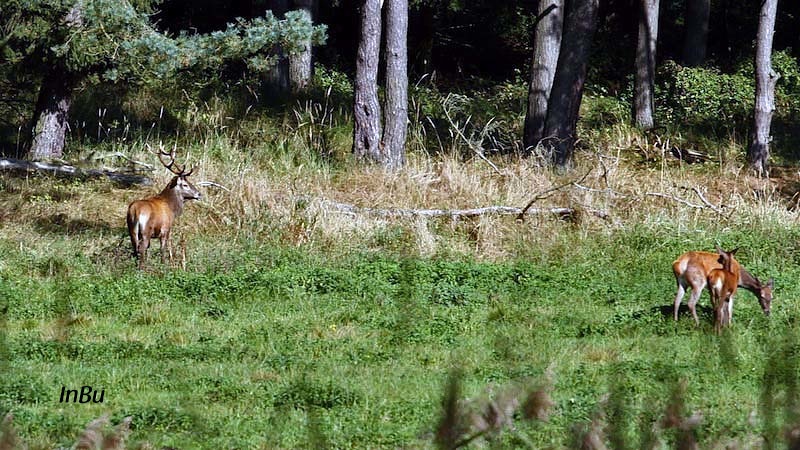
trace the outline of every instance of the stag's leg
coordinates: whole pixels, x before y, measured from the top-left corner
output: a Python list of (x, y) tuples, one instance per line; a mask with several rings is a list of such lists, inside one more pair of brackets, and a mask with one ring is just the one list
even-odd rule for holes
[(139, 242), (136, 232), (130, 232), (130, 238), (133, 250), (133, 256), (138, 259), (139, 255), (139, 248), (138, 250)]
[(127, 229), (129, 233), (129, 237), (132, 245), (132, 252), (134, 257), (138, 258), (138, 238), (139, 230), (138, 225), (129, 208), (128, 214), (126, 216), (126, 221)]
[(161, 241), (161, 256), (162, 264), (167, 264), (167, 259), (171, 265), (173, 257), (172, 252), (170, 236), (169, 230), (165, 232), (162, 232)]
[(146, 235), (141, 235), (138, 244), (139, 269), (143, 269), (144, 268), (147, 256), (147, 250), (149, 247), (149, 241), (150, 237)]
[(679, 279), (677, 282), (678, 288), (676, 297), (674, 303), (674, 320), (677, 321), (678, 319), (679, 308), (686, 291), (685, 287)]

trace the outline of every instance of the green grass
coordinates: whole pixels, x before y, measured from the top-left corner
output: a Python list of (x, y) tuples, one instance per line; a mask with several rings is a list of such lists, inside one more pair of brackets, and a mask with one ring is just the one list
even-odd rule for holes
[[(686, 408), (705, 414), (696, 434), (704, 448), (730, 439), (748, 443), (769, 428), (761, 405), (765, 376), (775, 368), (774, 357), (794, 328), (799, 276), (798, 230), (757, 224), (740, 231), (710, 225), (707, 233), (677, 233), (669, 227), (637, 226), (593, 235), (564, 226), (563, 238), (548, 248), (520, 248), (516, 258), (484, 262), (469, 256), (424, 258), (395, 251), (356, 251), (346, 246), (327, 252), (281, 245), (275, 241), (219, 241), (195, 236), (188, 270), (165, 269), (153, 257), (151, 270), (141, 274), (125, 256), (109, 251), (81, 252), (86, 242), (109, 234), (109, 230), (90, 230), (64, 237), (54, 233), (40, 236), (45, 242), (24, 242), (7, 237), (0, 240), (0, 301), (5, 312), (4, 361), (0, 378), (0, 413), (13, 412), (16, 429), (26, 441), (46, 447), (70, 444), (91, 419), (110, 412), (113, 422), (133, 416), (131, 442), (183, 448), (311, 448), (326, 442), (335, 448), (432, 447), (448, 376), (453, 367), (462, 371), (462, 396), (475, 399), (517, 384), (532, 386), (552, 372), (554, 408), (548, 423), (522, 421), (499, 437), (502, 446), (567, 447), (573, 425), (591, 420), (607, 392), (614, 392), (616, 416), (636, 419), (620, 432), (630, 448), (638, 448), (641, 431), (661, 419), (674, 386), (686, 379)], [(674, 283), (669, 268), (675, 256), (690, 248), (712, 248), (714, 240), (743, 246), (740, 261), (759, 276), (775, 276), (777, 288), (772, 318), (765, 318), (751, 294), (739, 293), (732, 330), (721, 337), (713, 334), (709, 308), (701, 308), (701, 326), (697, 329), (686, 313), (677, 324), (671, 318)], [(76, 388), (84, 385), (105, 390), (105, 403), (98, 405), (59, 404), (60, 387)], [(665, 430), (660, 438), (672, 443), (676, 436)], [(700, 305), (709, 306), (706, 293)]]
[[(744, 177), (733, 162), (687, 166), (662, 156), (654, 142), (624, 125), (588, 130), (575, 172), (559, 175), (539, 166), (536, 159), (493, 156), (500, 174), (454, 142), (434, 145), (419, 121), (410, 129), (409, 166), (399, 174), (356, 165), (349, 154), (349, 119), (341, 113), (321, 122), (320, 105), (310, 104), (280, 119), (263, 115), (236, 122), (218, 105), (199, 107), (181, 117), (181, 136), (137, 136), (78, 149), (85, 156), (119, 150), (134, 159), (158, 164), (143, 148), (166, 137), (200, 166), (197, 178), (216, 181), (231, 190), (205, 188), (203, 201), (190, 204), (176, 226), (175, 244), (186, 239), (186, 270), (161, 266), (157, 245), (150, 252), (149, 270), (139, 271), (131, 257), (123, 219), (126, 203), (157, 191), (166, 181), (159, 169), (154, 187), (124, 190), (103, 181), (65, 181), (43, 176), (0, 176), (0, 414), (13, 413), (15, 429), (31, 449), (70, 446), (93, 419), (109, 413), (113, 424), (132, 416), (129, 448), (435, 448), (449, 386), (459, 387), (455, 409), (482, 409), (487, 401), (546, 386), (553, 402), (548, 421), (527, 420), (521, 415), (489, 443), (501, 448), (575, 448), (579, 432), (598, 423), (614, 448), (645, 448), (648, 438), (673, 447), (685, 436), (664, 420), (669, 406), (684, 418), (701, 411), (704, 419), (689, 431), (705, 449), (736, 443), (743, 449), (784, 441), (784, 425), (797, 425), (796, 300), (800, 287), (800, 230), (786, 204), (793, 193)], [(688, 250), (712, 250), (717, 242), (725, 248), (742, 247), (736, 258), (756, 276), (776, 279), (772, 316), (766, 319), (752, 295), (743, 291), (737, 295), (733, 327), (720, 337), (713, 332), (708, 294), (701, 299), (699, 328), (684, 310), (678, 323), (671, 320), (675, 285), (670, 268), (676, 256)], [(611, 223), (580, 213), (570, 222), (540, 214), (518, 224), (513, 217), (413, 220), (352, 216), (325, 209), (321, 199), (375, 208), (459, 208), (495, 205), (522, 205), (557, 186), (565, 187), (540, 198), (534, 206), (608, 210)], [(63, 385), (73, 390), (85, 385), (104, 390), (104, 404), (62, 404), (57, 401)], [(647, 193), (651, 191), (698, 204), (692, 188), (699, 187), (711, 203), (724, 206), (728, 218)], [(582, 184), (594, 190), (574, 188), (569, 181), (591, 169)]]

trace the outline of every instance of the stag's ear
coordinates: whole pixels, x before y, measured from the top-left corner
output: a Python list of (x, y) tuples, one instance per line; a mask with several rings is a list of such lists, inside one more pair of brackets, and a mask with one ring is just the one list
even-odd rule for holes
[(770, 278), (767, 283), (766, 286), (772, 289), (773, 287), (774, 289), (774, 279), (772, 278)]
[(729, 256), (734, 256), (739, 249), (739, 247), (736, 248), (728, 252), (731, 255)]

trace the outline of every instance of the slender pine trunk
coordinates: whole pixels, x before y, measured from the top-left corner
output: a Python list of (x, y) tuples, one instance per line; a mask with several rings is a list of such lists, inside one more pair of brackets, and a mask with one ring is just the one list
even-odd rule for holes
[(361, 34), (357, 52), (356, 73), (354, 91), (354, 129), (353, 152), (357, 158), (363, 160), (367, 159), (377, 162), (381, 162), (381, 111), (378, 96), (378, 87), (377, 83), (381, 34), (381, 12), (382, 0), (364, 0), (361, 9)]
[(549, 101), (543, 142), (551, 152), (551, 160), (555, 167), (562, 169), (570, 165), (573, 157), (575, 143), (577, 139), (576, 130), (578, 116), (586, 75), (589, 54), (597, 22), (599, 4), (599, 0), (575, 0), (568, 11), (565, 21), (557, 68)]
[(638, 37), (635, 64), (634, 97), (634, 122), (637, 127), (644, 129), (651, 129), (654, 125), (654, 94), (656, 59), (656, 47), (658, 32), (659, 0), (640, 0), (640, 8)]
[(759, 21), (755, 62), (756, 68), (756, 85), (754, 115), (754, 127), (752, 140), (748, 150), (747, 158), (750, 167), (758, 176), (768, 176), (768, 169), (770, 134), (772, 115), (775, 108), (774, 95), (775, 87), (779, 76), (771, 67), (771, 55), (778, 0), (762, 0)]
[(408, 60), (407, 48), (408, 12), (408, 0), (386, 0), (386, 96), (384, 108), (384, 133), (382, 143), (382, 164), (389, 169), (396, 169), (402, 167), (405, 162), (405, 148), (408, 118), (408, 78), (407, 74)]
[(531, 152), (544, 137), (544, 133), (548, 103), (557, 66), (561, 42), (564, 10), (564, 0), (541, 0), (538, 12), (539, 17), (534, 36), (534, 46), (531, 67), (531, 79), (529, 85), (527, 109), (524, 126), (523, 143), (526, 153)]

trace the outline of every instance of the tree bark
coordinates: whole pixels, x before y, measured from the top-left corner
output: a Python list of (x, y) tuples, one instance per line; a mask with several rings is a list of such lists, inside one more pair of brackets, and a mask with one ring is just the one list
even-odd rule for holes
[(706, 55), (709, 27), (710, 5), (711, 0), (687, 0), (686, 17), (686, 24), (683, 53), (683, 59), (684, 65), (691, 67), (695, 67), (704, 63)]
[(355, 84), (354, 89), (354, 130), (353, 153), (360, 160), (368, 159), (377, 162), (381, 162), (381, 112), (378, 97), (377, 83), (379, 59), (381, 28), (381, 14), (382, 0), (364, 0), (361, 9), (361, 32), (357, 55)]
[(571, 163), (576, 139), (576, 127), (586, 74), (589, 55), (598, 17), (599, 0), (574, 0), (565, 19), (562, 40), (557, 67), (548, 104), (548, 112), (545, 125), (544, 142), (551, 152), (551, 162), (558, 168), (565, 168)]
[[(31, 145), (28, 152), (28, 159), (49, 159), (62, 157), (66, 141), (66, 134), (68, 129), (69, 113), (72, 102), (73, 91), (76, 85), (76, 75), (71, 73), (64, 67), (54, 67), (52, 71), (44, 76), (38, 96), (34, 112)], [(83, 11), (85, 6), (82, 1), (77, 1), (65, 17), (65, 25), (70, 28), (79, 28), (83, 26)]]
[[(288, 60), (289, 64), (288, 72), (289, 82), (292, 92), (296, 94), (305, 90), (309, 85), (313, 73), (312, 56), (312, 47), (310, 38), (301, 44), (303, 48), (300, 52), (294, 53), (290, 55)], [(303, 13), (312, 24), (313, 24), (315, 0), (294, 0), (294, 7)]]
[(543, 139), (549, 98), (558, 61), (562, 35), (564, 7), (564, 0), (541, 0), (539, 4), (538, 16), (538, 23), (535, 30), (533, 51), (531, 67), (531, 79), (529, 84), (528, 103), (524, 126), (523, 143), (526, 152), (530, 152)]
[(756, 68), (756, 82), (753, 137), (748, 150), (748, 162), (752, 170), (759, 176), (768, 176), (768, 165), (771, 121), (773, 112), (775, 108), (774, 99), (775, 86), (779, 76), (771, 67), (771, 55), (778, 0), (762, 0), (759, 21), (755, 62)]
[(42, 82), (35, 109), (34, 122), (31, 145), (28, 154), (28, 158), (34, 160), (61, 158), (66, 142), (66, 136), (68, 128), (69, 112), (72, 102), (74, 83), (62, 74), (49, 74)]
[(635, 62), (634, 99), (634, 122), (637, 127), (644, 129), (649, 129), (653, 128), (655, 72), (656, 64), (656, 47), (658, 32), (659, 0), (640, 0), (640, 7), (638, 37)]
[(408, 118), (408, 77), (407, 73), (408, 63), (408, 41), (407, 37), (408, 23), (408, 0), (386, 0), (386, 95), (384, 109), (384, 133), (382, 143), (382, 151), (381, 162), (387, 169), (396, 169), (402, 167), (405, 162), (405, 148)]
[[(282, 48), (275, 48), (275, 53), (277, 61), (274, 67), (264, 75), (265, 92), (268, 100), (281, 102), (287, 99), (291, 90), (290, 87), (290, 64), (289, 59)], [(285, 14), (289, 9), (289, 0), (273, 0), (271, 10), (274, 16), (279, 19), (283, 19)]]

